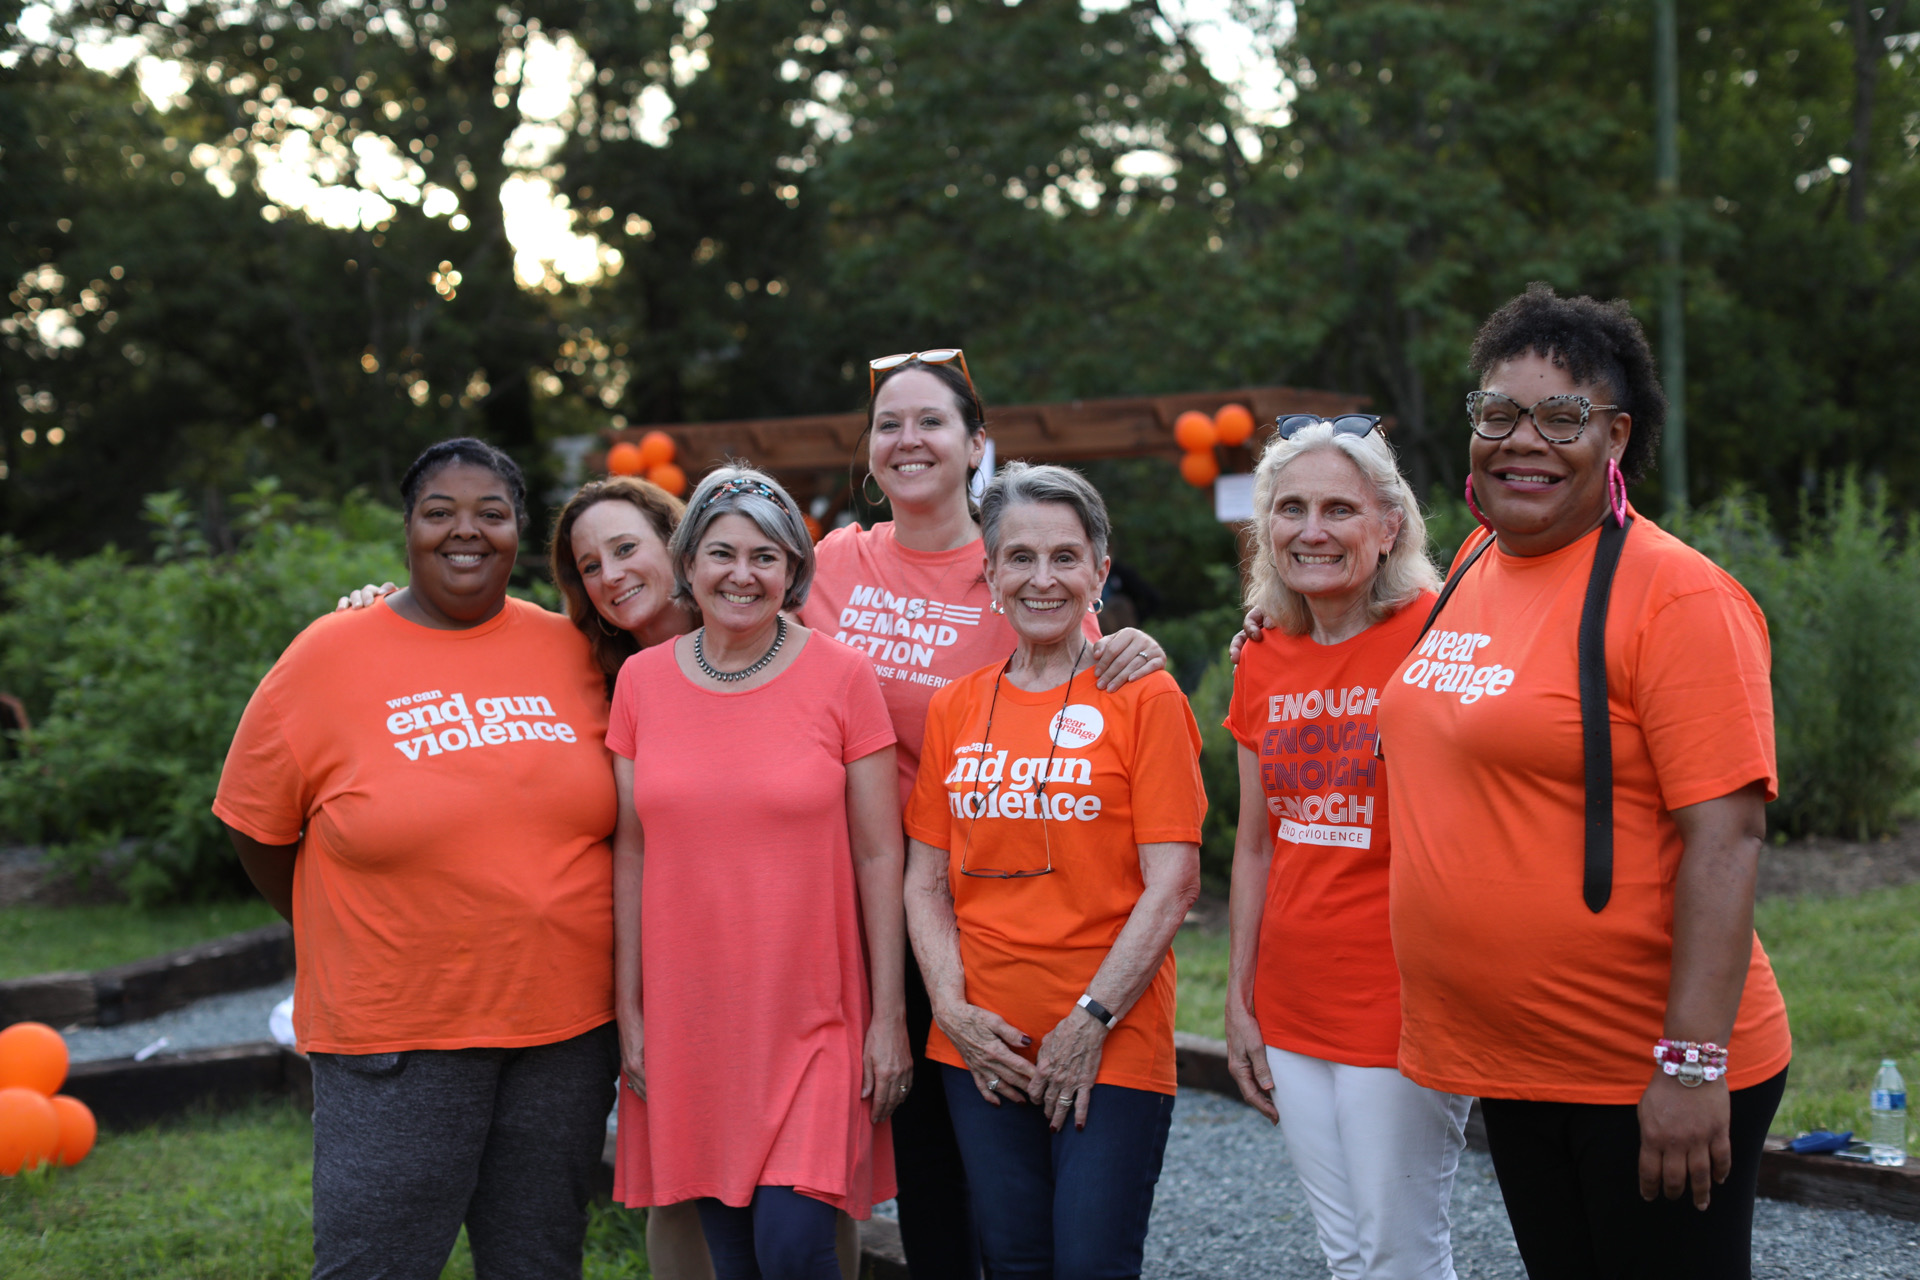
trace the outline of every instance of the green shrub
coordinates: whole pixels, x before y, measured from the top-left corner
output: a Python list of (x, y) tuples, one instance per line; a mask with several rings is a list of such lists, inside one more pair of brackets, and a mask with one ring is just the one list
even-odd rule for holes
[(1880, 490), (1869, 493), (1852, 476), (1827, 484), (1823, 512), (1803, 504), (1800, 538), (1789, 550), (1775, 533), (1759, 499), (1737, 492), (1675, 522), (1676, 532), (1724, 567), (1752, 593), (1768, 617), (1781, 795), (1769, 813), (1775, 827), (1793, 835), (1821, 833), (1861, 840), (1891, 829), (1920, 781), (1920, 642), (1920, 531), (1912, 521), (1901, 531)]
[(1209, 806), (1202, 830), (1201, 865), (1203, 884), (1208, 891), (1225, 895), (1230, 880), (1239, 807), (1238, 744), (1222, 723), (1227, 713), (1233, 685), (1233, 664), (1223, 653), (1205, 672), (1189, 699), (1203, 738), (1201, 771)]
[(26, 701), (35, 725), (13, 758), (0, 761), (0, 829), (11, 839), (48, 843), (59, 862), (83, 876), (107, 871), (139, 902), (216, 895), (242, 883), (220, 825), (209, 810), (228, 743), (254, 686), (293, 637), (351, 584), (400, 578), (402, 551), (397, 513), (361, 498), (350, 499), (323, 523), (299, 512), (271, 481), (240, 500), (239, 546), (229, 554), (211, 556), (178, 494), (154, 495), (147, 516), (155, 531), (155, 563), (142, 565), (115, 549), (69, 562), (22, 554), (12, 543), (0, 543), (0, 586), (8, 607), (0, 616), (0, 686)]

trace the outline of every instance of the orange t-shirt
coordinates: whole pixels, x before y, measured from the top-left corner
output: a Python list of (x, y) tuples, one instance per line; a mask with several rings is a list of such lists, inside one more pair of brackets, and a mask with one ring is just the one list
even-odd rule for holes
[[(990, 611), (991, 593), (983, 574), (984, 544), (979, 538), (946, 552), (920, 552), (899, 545), (891, 521), (865, 529), (855, 525), (831, 531), (816, 547), (816, 575), (798, 616), (802, 622), (867, 655), (875, 666), (897, 739), (896, 754), (903, 810), (913, 790), (929, 703), (937, 690), (985, 665), (1002, 663), (1015, 649), (1017, 639), (1005, 618)], [(1083, 622), (1083, 633), (1093, 642), (1102, 638), (1097, 621), (1090, 613)]]
[(498, 616), (470, 630), (441, 631), (410, 623), (386, 606), (319, 618), (295, 639), (256, 689), (229, 748), (212, 811), (227, 825), (269, 845), (294, 844), (295, 1032), (302, 1050), (345, 1054), (553, 1043), (587, 1031), (613, 1018), (611, 857), (608, 842), (616, 815), (603, 679), (581, 635), (566, 618), (511, 598)]
[[(1001, 678), (1001, 662), (959, 679), (936, 694), (928, 711), (922, 768), (905, 817), (909, 836), (947, 852), (968, 1002), (996, 1013), (1033, 1038), (1027, 1057), (1036, 1058), (1042, 1039), (1071, 1011), (1113, 946), (1144, 889), (1138, 844), (1198, 841), (1207, 803), (1198, 769), (1200, 735), (1185, 697), (1171, 676), (1157, 672), (1109, 694), (1098, 689), (1090, 669), (1076, 676), (1069, 687), (1029, 693)], [(1170, 949), (1148, 989), (1115, 1027), (1105, 1043), (1096, 1082), (1164, 1093), (1177, 1091), (1173, 1039), (1177, 969)], [(926, 1054), (942, 1064), (965, 1066), (958, 1052), (936, 1024)], [(1053, 866), (1051, 875), (1000, 879), (961, 875), (962, 858), (971, 869), (1025, 870)], [(983, 742), (998, 680), (990, 740)]]
[[(1602, 1104), (1634, 1104), (1654, 1072), (1651, 1049), (1662, 1033), (1671, 972), (1674, 887), (1684, 845), (1671, 811), (1763, 783), (1769, 799), (1777, 792), (1765, 617), (1742, 587), (1704, 557), (1641, 516), (1628, 534), (1612, 589), (1606, 641), (1613, 751), (1615, 848), (1611, 900), (1597, 915), (1583, 902), (1584, 780), (1576, 637), (1598, 532), (1546, 556), (1513, 557), (1491, 548), (1466, 574), (1442, 615), (1381, 696), (1380, 723), (1392, 808), (1391, 931), (1402, 975), (1401, 1070), (1423, 1086), (1479, 1096)], [(1748, 1088), (1782, 1071), (1792, 1055), (1786, 1011), (1767, 956), (1756, 936), (1730, 1048), (1730, 1088)]]
[(1412, 645), (1435, 597), (1426, 592), (1390, 617), (1338, 645), (1317, 645), (1310, 636), (1269, 631), (1243, 650), (1225, 725), (1239, 742), (1258, 756), (1273, 850), (1259, 934), (1253, 992), (1254, 1012), (1266, 1044), (1295, 1053), (1361, 1067), (1395, 1067), (1400, 1036), (1399, 986), (1388, 921), (1389, 809), (1384, 771), (1374, 754), (1380, 693)]

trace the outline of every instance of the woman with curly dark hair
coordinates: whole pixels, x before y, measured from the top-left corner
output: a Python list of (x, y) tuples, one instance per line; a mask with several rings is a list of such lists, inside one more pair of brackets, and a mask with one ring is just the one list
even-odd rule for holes
[(1747, 1277), (1760, 1148), (1785, 1085), (1792, 1047), (1783, 1000), (1751, 920), (1766, 801), (1777, 793), (1766, 621), (1747, 591), (1711, 562), (1633, 510), (1625, 488), (1648, 468), (1667, 407), (1642, 330), (1625, 303), (1561, 297), (1537, 284), (1489, 317), (1473, 344), (1469, 500), (1485, 528), (1464, 544), (1427, 628), (1382, 695), (1379, 721), (1392, 807), (1391, 931), (1402, 978), (1401, 1070), (1421, 1086), (1482, 1098), (1491, 1150), (1521, 1254), (1532, 1277)]

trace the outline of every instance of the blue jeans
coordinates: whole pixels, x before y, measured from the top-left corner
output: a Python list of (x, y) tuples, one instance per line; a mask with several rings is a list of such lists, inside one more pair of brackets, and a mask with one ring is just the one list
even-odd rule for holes
[(1175, 1096), (1113, 1085), (1094, 1085), (1085, 1129), (1076, 1131), (1071, 1121), (1054, 1134), (1038, 1106), (1005, 1102), (996, 1108), (982, 1098), (968, 1071), (943, 1065), (943, 1081), (969, 1184), (986, 1268), (996, 1280), (1129, 1280), (1139, 1277), (1152, 1202), (1170, 1129)]
[(836, 1215), (833, 1206), (784, 1186), (759, 1186), (748, 1208), (735, 1208), (711, 1197), (695, 1202), (718, 1280), (840, 1280), (841, 1274), (835, 1248)]

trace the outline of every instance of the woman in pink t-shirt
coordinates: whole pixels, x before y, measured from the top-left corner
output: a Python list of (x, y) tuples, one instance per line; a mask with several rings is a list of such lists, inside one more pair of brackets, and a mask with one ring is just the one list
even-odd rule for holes
[[(800, 620), (869, 656), (894, 728), (901, 803), (913, 790), (929, 703), (938, 688), (1013, 653), (1017, 638), (1003, 617), (990, 612), (982, 531), (969, 486), (986, 450), (984, 410), (959, 348), (876, 358), (870, 365), (869, 468), (894, 517), (865, 530), (856, 524), (832, 531), (816, 546), (817, 572)], [(941, 1089), (914, 1089), (892, 1120), (900, 1225), (909, 1267), (917, 1280), (974, 1280), (981, 1274), (964, 1173)], [(1102, 638), (1093, 614), (1083, 620), (1101, 688), (1111, 689), (1164, 668), (1164, 654), (1153, 640), (1135, 629)], [(905, 965), (908, 1024), (916, 1069), (921, 1066), (932, 1017), (928, 996), (909, 951)], [(920, 1074), (937, 1081), (937, 1069)]]
[(894, 1192), (886, 1119), (912, 1086), (900, 980), (905, 965), (901, 835), (889, 720), (869, 661), (788, 618), (808, 596), (814, 551), (794, 501), (761, 472), (722, 467), (703, 480), (669, 546), (678, 598), (691, 598), (704, 624), (690, 635), (640, 651), (621, 668), (608, 734), (621, 806), (614, 839), (615, 987), (623, 1070), (614, 1197), (632, 1206), (695, 1201), (720, 1280), (838, 1280), (834, 1209), (862, 1218)]

